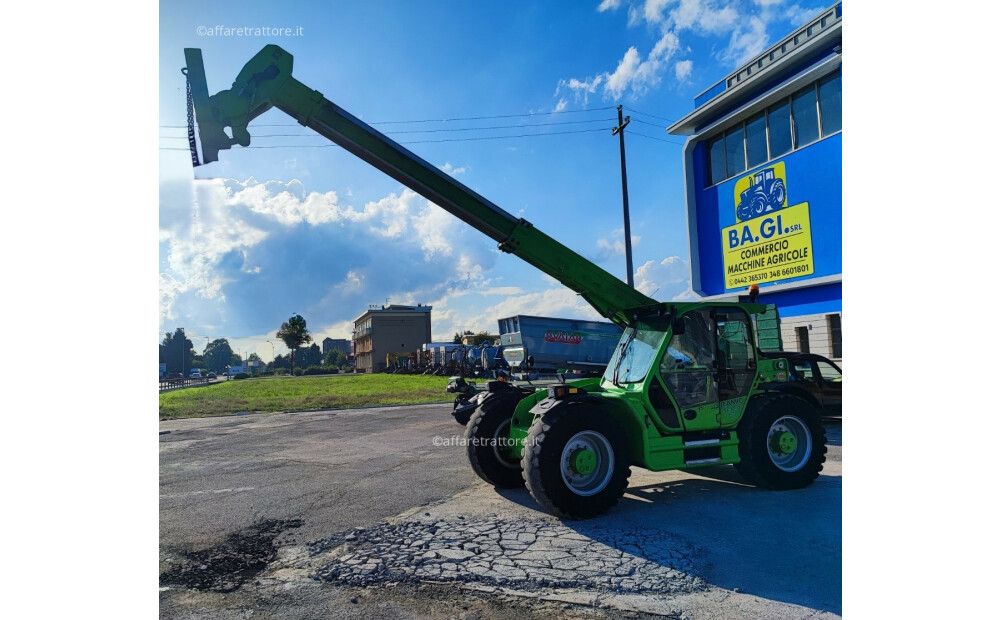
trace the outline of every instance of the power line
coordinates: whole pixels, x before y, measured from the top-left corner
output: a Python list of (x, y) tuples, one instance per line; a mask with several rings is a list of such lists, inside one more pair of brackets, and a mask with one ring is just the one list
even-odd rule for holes
[[(536, 137), (585, 133), (602, 132), (606, 131), (606, 128), (597, 128), (595, 129), (588, 129), (541, 133), (534, 133), (500, 136), (491, 136), (429, 140), (421, 140), (400, 142), (401, 145), (430, 143), (457, 142), (491, 140), (514, 138)], [(311, 145), (303, 145), (253, 145), (241, 148), (250, 149), (300, 148), (326, 148), (339, 147), (335, 144)], [(189, 151), (186, 148), (160, 147), (160, 150), (176, 150)]]
[(434, 140), (429, 140), (402, 142), (399, 144), (417, 144), (426, 143), (449, 142), (474, 141), (511, 138), (534, 137), (543, 136), (598, 132), (606, 132), (607, 128), (598, 128), (594, 129), (588, 129), (567, 131), (555, 132), (498, 136), (479, 137), (469, 138), (461, 138)]
[[(602, 122), (610, 122), (616, 120), (612, 118), (600, 118), (578, 121), (568, 121), (545, 123), (533, 123), (510, 125), (498, 125), (482, 127), (448, 128), (420, 130), (388, 131), (384, 135), (454, 132), (496, 130), (535, 127), (569, 125)], [(297, 134), (256, 134), (252, 138), (289, 137), (323, 138), (319, 133), (299, 133)], [(165, 139), (187, 139), (186, 136), (159, 136)]]
[(635, 109), (628, 106), (624, 106), (624, 108), (629, 110), (634, 113), (640, 114), (644, 116), (647, 116), (661, 120), (671, 123), (676, 122), (676, 119), (672, 119), (666, 118), (651, 114), (639, 111)]
[[(460, 117), (437, 119), (402, 120), (390, 121), (375, 121), (367, 124), (371, 125), (396, 124), (442, 122), (468, 121), (471, 120), (485, 120), (507, 118), (542, 116), (593, 112), (605, 110), (615, 109), (615, 105), (597, 108), (572, 110), (565, 110), (546, 112), (534, 112), (515, 114), (469, 117)], [(302, 125), (295, 123), (289, 123), (285, 124), (252, 124), (248, 127), (297, 127)], [(187, 125), (161, 125), (160, 128), (175, 128), (186, 129)]]
[(629, 134), (653, 140), (664, 142), (671, 144), (679, 145), (683, 146), (685, 144), (682, 142), (678, 142), (661, 138), (656, 137), (647, 135), (633, 131)]

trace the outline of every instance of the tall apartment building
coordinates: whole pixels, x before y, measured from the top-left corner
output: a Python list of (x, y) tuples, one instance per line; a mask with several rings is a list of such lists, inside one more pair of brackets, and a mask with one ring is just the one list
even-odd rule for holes
[(419, 304), (415, 306), (392, 305), (388, 306), (372, 306), (354, 321), (353, 343), (356, 357), (355, 364), (358, 372), (379, 372), (385, 370), (387, 354), (409, 354), (419, 349), (424, 343), (431, 342), (431, 307)]

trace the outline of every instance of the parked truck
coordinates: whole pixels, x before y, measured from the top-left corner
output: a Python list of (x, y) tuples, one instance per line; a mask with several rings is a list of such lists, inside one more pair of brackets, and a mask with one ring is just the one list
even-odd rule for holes
[(624, 331), (602, 376), (558, 384), (526, 395), (491, 381), (490, 392), (511, 397), (487, 399), (477, 407), (465, 429), (467, 456), (475, 473), (498, 488), (524, 485), (544, 508), (563, 517), (584, 518), (609, 510), (625, 492), (632, 465), (658, 471), (732, 464), (748, 484), (771, 489), (797, 489), (813, 483), (825, 462), (826, 438), (816, 399), (789, 379), (788, 359), (760, 355), (755, 343), (754, 316), (766, 310), (761, 304), (716, 302), (660, 303), (636, 290), (522, 219), (515, 217), (292, 77), (293, 57), (278, 46), (268, 45), (245, 65), (230, 88), (209, 97), (201, 50), (185, 49), (189, 87), (189, 133), (193, 164), (199, 165), (194, 118), (204, 163), (218, 160), (219, 150), (251, 145), (248, 123), (274, 106), (369, 163), (498, 242), (500, 251), (514, 254), (575, 291), (599, 313)]

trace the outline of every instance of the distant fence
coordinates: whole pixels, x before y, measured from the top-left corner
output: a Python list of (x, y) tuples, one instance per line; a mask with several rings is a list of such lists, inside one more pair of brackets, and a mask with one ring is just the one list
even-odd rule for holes
[(206, 377), (201, 378), (187, 378), (159, 379), (159, 391), (161, 392), (188, 387), (208, 385), (210, 380)]

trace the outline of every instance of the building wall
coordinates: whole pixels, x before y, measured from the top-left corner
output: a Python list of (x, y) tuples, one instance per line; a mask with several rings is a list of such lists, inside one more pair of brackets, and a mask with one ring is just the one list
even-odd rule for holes
[(325, 338), (322, 343), (322, 351), (324, 356), (332, 350), (338, 350), (346, 355), (350, 355), (350, 342), (346, 339), (339, 339)]
[(795, 316), (781, 319), (781, 336), (784, 350), (797, 351), (803, 350), (796, 328), (804, 328), (808, 338), (809, 352), (821, 355), (830, 359), (842, 368), (842, 354), (835, 357), (833, 341), (834, 336), (830, 327), (830, 316), (832, 315), (842, 318), (842, 312), (834, 313), (820, 313)]
[(429, 306), (407, 307), (391, 306), (385, 309), (375, 308), (371, 309), (355, 320), (355, 335), (354, 340), (357, 372), (380, 372), (386, 368), (386, 354), (412, 353), (431, 340), (431, 310)]

